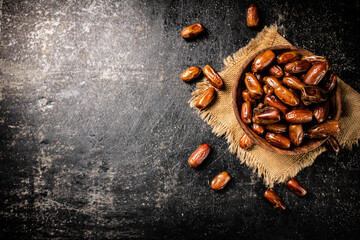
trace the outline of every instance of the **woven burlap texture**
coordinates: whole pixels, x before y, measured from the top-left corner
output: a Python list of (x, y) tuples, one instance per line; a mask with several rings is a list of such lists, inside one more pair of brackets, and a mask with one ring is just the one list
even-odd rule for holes
[[(295, 176), (304, 168), (313, 164), (317, 156), (326, 150), (324, 145), (308, 153), (291, 156), (278, 154), (264, 149), (256, 145), (249, 150), (245, 150), (239, 147), (238, 143), (243, 131), (237, 121), (234, 112), (232, 102), (232, 88), (238, 72), (240, 68), (247, 58), (254, 54), (258, 51), (271, 46), (282, 45), (291, 45), (288, 41), (279, 34), (276, 26), (266, 27), (253, 39), (245, 46), (232, 55), (224, 59), (224, 69), (219, 73), (224, 82), (225, 88), (221, 90), (217, 90), (217, 96), (214, 103), (208, 108), (201, 111), (194, 106), (198, 98), (207, 88), (211, 86), (205, 78), (196, 85), (196, 90), (192, 93), (193, 97), (189, 101), (190, 106), (198, 112), (202, 119), (212, 127), (212, 132), (218, 136), (225, 136), (229, 145), (229, 149), (231, 153), (236, 154), (240, 161), (258, 173), (258, 176), (263, 178), (266, 185), (271, 187), (276, 183), (282, 183)], [(360, 129), (358, 125), (360, 117), (360, 94), (338, 78), (338, 82), (341, 90), (342, 96), (343, 111), (340, 120), (341, 132), (336, 137), (342, 147), (352, 148), (353, 144), (358, 144), (358, 140), (360, 136)]]

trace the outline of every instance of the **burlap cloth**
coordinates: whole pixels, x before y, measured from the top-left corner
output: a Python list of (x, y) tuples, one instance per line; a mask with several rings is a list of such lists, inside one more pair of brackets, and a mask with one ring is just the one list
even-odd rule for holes
[[(217, 96), (214, 103), (208, 108), (201, 111), (195, 107), (195, 103), (204, 90), (211, 86), (205, 78), (196, 85), (196, 90), (192, 93), (193, 97), (189, 101), (191, 107), (196, 110), (203, 120), (211, 126), (213, 132), (218, 136), (225, 136), (229, 145), (230, 152), (236, 154), (240, 161), (258, 173), (258, 177), (263, 177), (266, 185), (271, 187), (276, 183), (282, 183), (295, 176), (302, 169), (313, 164), (317, 156), (326, 150), (324, 145), (306, 154), (294, 155), (295, 156), (282, 155), (266, 150), (256, 145), (249, 150), (244, 150), (240, 148), (238, 142), (243, 132), (235, 117), (232, 102), (232, 91), (234, 82), (237, 74), (241, 66), (247, 58), (260, 50), (271, 46), (282, 45), (291, 45), (288, 41), (279, 34), (275, 25), (270, 27), (266, 27), (253, 39), (244, 47), (240, 49), (231, 56), (228, 56), (224, 61), (225, 67), (219, 73), (224, 82), (225, 90), (217, 90)], [(342, 147), (352, 148), (353, 144), (358, 144), (360, 133), (359, 121), (360, 117), (360, 94), (338, 78), (338, 82), (341, 90), (342, 96), (343, 111), (340, 120), (341, 131), (336, 137)]]

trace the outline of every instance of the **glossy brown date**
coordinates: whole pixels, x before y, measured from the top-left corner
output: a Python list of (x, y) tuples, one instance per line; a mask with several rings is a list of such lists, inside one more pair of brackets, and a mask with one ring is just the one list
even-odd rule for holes
[(301, 61), (296, 61), (289, 63), (285, 65), (284, 70), (285, 71), (292, 74), (297, 73), (305, 72), (306, 71), (310, 69), (311, 65), (312, 64), (307, 61), (303, 61), (299, 60)]
[(287, 187), (295, 194), (299, 196), (304, 196), (308, 193), (307, 192), (303, 185), (298, 182), (298, 181), (293, 178), (291, 178), (286, 184)]
[(272, 95), (274, 93), (274, 89), (271, 87), (267, 85), (263, 85), (263, 90), (266, 96), (267, 95)]
[(264, 196), (273, 207), (278, 210), (282, 211), (286, 210), (286, 206), (285, 204), (278, 195), (273, 189), (270, 188), (265, 191)]
[(266, 105), (274, 107), (280, 110), (284, 115), (291, 110), (281, 101), (275, 96), (273, 95), (266, 95), (264, 99), (264, 102)]
[(258, 135), (261, 136), (265, 133), (265, 128), (262, 126), (258, 124), (254, 123), (251, 125), (252, 130)]
[(265, 126), (266, 129), (274, 133), (283, 133), (287, 132), (287, 124), (283, 123), (276, 123), (274, 124), (270, 124)]
[(311, 111), (309, 110), (293, 110), (289, 112), (285, 115), (285, 117), (286, 121), (290, 123), (306, 123), (312, 121), (313, 115)]
[(190, 166), (195, 168), (198, 166), (205, 160), (209, 153), (211, 149), (209, 145), (207, 144), (202, 144), (194, 151), (190, 157), (189, 156), (188, 162)]
[(294, 76), (285, 76), (282, 80), (283, 83), (287, 86), (294, 89), (300, 90), (305, 87), (305, 85), (301, 80)]
[(304, 133), (303, 129), (302, 124), (290, 124), (289, 127), (289, 138), (291, 142), (292, 143), (296, 146), (300, 146), (303, 140), (304, 134)]
[(289, 63), (297, 60), (300, 59), (300, 55), (296, 52), (292, 51), (288, 52), (285, 52), (277, 56), (277, 63), (280, 64), (287, 64)]
[(255, 100), (251, 98), (249, 91), (246, 89), (243, 91), (242, 92), (242, 97), (244, 101), (249, 102), (250, 102), (252, 106), (255, 106), (256, 105), (256, 101)]
[(327, 62), (327, 60), (324, 56), (310, 55), (306, 55), (302, 56), (301, 60), (311, 62)]
[(330, 121), (320, 124), (314, 126), (310, 128), (307, 132), (309, 138), (322, 138), (326, 137), (330, 135), (333, 135), (339, 132), (340, 131), (339, 122), (335, 120), (330, 120)]
[(274, 89), (281, 85), (281, 84), (280, 80), (273, 76), (267, 76), (263, 78), (264, 83), (269, 86), (273, 88)]
[(317, 85), (323, 78), (326, 74), (328, 70), (328, 63), (326, 62), (322, 62), (314, 64), (306, 74), (303, 80), (304, 83), (310, 85)]
[(285, 87), (281, 85), (278, 86), (278, 87), (274, 89), (274, 92), (277, 97), (284, 103), (291, 106), (297, 106), (300, 102), (299, 98), (292, 92), (288, 89)]
[(254, 4), (252, 4), (248, 7), (247, 11), (247, 15), (246, 19), (247, 21), (247, 26), (250, 27), (257, 27), (259, 22), (259, 14), (257, 6)]
[(203, 72), (204, 74), (207, 78), (211, 85), (219, 89), (221, 89), (223, 86), (223, 82), (221, 78), (217, 72), (208, 65), (207, 65), (203, 68)]
[(270, 75), (274, 76), (278, 78), (281, 78), (284, 74), (283, 70), (282, 69), (279, 65), (274, 65), (270, 67), (268, 71)]
[(330, 105), (328, 100), (327, 100), (323, 102), (318, 104), (314, 107), (313, 114), (318, 123), (323, 123), (321, 122), (325, 121), (329, 114), (330, 109)]
[(211, 101), (212, 102), (216, 95), (216, 93), (215, 89), (211, 87), (212, 88), (208, 88), (198, 99), (195, 105), (197, 108), (202, 109), (203, 109), (210, 105)]
[(331, 151), (336, 154), (340, 152), (340, 145), (334, 136), (331, 136), (327, 139), (326, 144), (327, 148)]
[(305, 86), (301, 91), (301, 99), (303, 103), (307, 106), (313, 103), (318, 103), (323, 102), (327, 100), (327, 94), (325, 90), (317, 86)]
[(241, 118), (244, 123), (247, 124), (251, 123), (252, 114), (252, 110), (251, 103), (249, 102), (243, 102), (241, 109)]
[(253, 114), (255, 114), (259, 112), (266, 107), (265, 106), (264, 104), (260, 102), (253, 110)]
[(280, 115), (280, 111), (278, 109), (271, 107), (264, 107), (266, 108), (262, 108), (259, 112), (255, 113), (252, 119), (253, 122), (260, 125), (266, 125), (276, 123), (280, 121), (281, 119)]
[(337, 76), (333, 73), (331, 73), (329, 77), (324, 83), (323, 88), (325, 91), (325, 92), (329, 93), (335, 88), (337, 81)]
[(270, 66), (275, 59), (276, 56), (274, 52), (270, 50), (268, 50), (258, 55), (254, 60), (252, 66), (252, 72), (254, 72), (254, 73), (263, 71), (265, 69)]
[(246, 87), (249, 92), (250, 96), (254, 99), (258, 99), (262, 97), (263, 95), (263, 90), (261, 85), (253, 73), (248, 72), (248, 73), (245, 74), (245, 80), (244, 80)]
[(254, 73), (254, 75), (261, 84), (265, 84), (263, 82), (263, 77), (264, 77), (262, 73), (256, 72), (258, 73)]
[(200, 23), (195, 23), (197, 24), (194, 24), (184, 28), (181, 33), (181, 36), (185, 39), (191, 39), (196, 37), (203, 33), (205, 30), (204, 26)]
[(289, 149), (291, 145), (291, 143), (289, 139), (284, 136), (280, 134), (268, 132), (265, 136), (265, 139), (271, 144), (277, 147), (284, 149)]
[(248, 149), (253, 145), (253, 141), (249, 138), (247, 134), (244, 133), (240, 139), (239, 142), (239, 146), (244, 149)]
[(181, 75), (181, 79), (186, 82), (190, 81), (196, 78), (200, 75), (202, 71), (201, 68), (200, 68), (196, 66), (193, 66), (189, 68), (184, 71)]
[(225, 171), (219, 174), (212, 180), (211, 184), (211, 188), (214, 190), (220, 190), (224, 188), (231, 179), (231, 178), (227, 172)]

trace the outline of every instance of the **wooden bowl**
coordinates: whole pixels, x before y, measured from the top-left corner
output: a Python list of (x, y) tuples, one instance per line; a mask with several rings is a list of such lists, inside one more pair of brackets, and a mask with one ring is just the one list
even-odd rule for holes
[[(251, 127), (244, 123), (241, 119), (240, 113), (241, 107), (243, 102), (241, 92), (245, 89), (244, 78), (246, 72), (251, 72), (251, 66), (254, 59), (257, 56), (261, 53), (267, 50), (271, 50), (277, 55), (283, 52), (288, 51), (296, 51), (302, 55), (312, 54), (312, 53), (304, 49), (296, 47), (286, 46), (274, 46), (262, 50), (256, 53), (252, 56), (246, 60), (246, 61), (239, 70), (233, 88), (233, 106), (237, 120), (244, 131), (254, 143), (268, 150), (282, 154), (289, 155), (295, 155), (305, 153), (315, 149), (325, 142), (328, 138), (316, 139), (304, 139), (303, 143), (298, 147), (292, 145), (290, 149), (282, 149), (274, 146), (267, 142), (265, 138), (258, 135), (252, 131)], [(331, 114), (333, 120), (339, 120), (341, 112), (341, 95), (339, 87), (337, 83), (336, 87), (329, 96), (334, 104), (330, 106), (330, 110)]]

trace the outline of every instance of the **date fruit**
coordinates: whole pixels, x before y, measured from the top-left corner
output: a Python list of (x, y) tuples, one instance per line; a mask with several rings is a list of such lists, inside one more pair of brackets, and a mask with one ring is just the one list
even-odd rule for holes
[(326, 62), (322, 62), (314, 64), (306, 74), (303, 80), (304, 83), (310, 85), (317, 85), (323, 78), (326, 74), (328, 70), (328, 63)]
[(286, 105), (273, 95), (266, 95), (264, 99), (264, 102), (266, 105), (274, 107), (280, 110), (284, 115), (291, 110), (286, 106)]
[(246, 89), (243, 91), (242, 92), (242, 97), (245, 102), (250, 102), (252, 106), (255, 106), (256, 105), (256, 101), (255, 100), (251, 98), (249, 91)]
[(265, 126), (266, 129), (274, 133), (283, 133), (287, 132), (287, 125), (284, 123), (276, 123), (274, 124), (270, 124)]
[(250, 27), (257, 27), (259, 22), (259, 14), (257, 6), (254, 4), (252, 4), (248, 7), (247, 11), (247, 15), (246, 19), (247, 21), (247, 26)]
[(263, 90), (266, 96), (267, 95), (272, 95), (274, 93), (274, 89), (271, 87), (267, 85), (263, 85)]
[(326, 144), (327, 148), (331, 151), (336, 154), (340, 152), (340, 145), (334, 136), (331, 136), (327, 139)]
[(252, 110), (251, 103), (249, 102), (243, 102), (241, 110), (241, 118), (244, 123), (247, 124), (251, 123), (252, 114)]
[(300, 102), (299, 98), (298, 98), (295, 94), (285, 87), (281, 85), (278, 86), (278, 87), (274, 89), (274, 92), (277, 97), (284, 103), (291, 106), (297, 106)]
[(310, 63), (307, 61), (303, 61), (299, 60), (301, 61), (296, 61), (289, 63), (285, 65), (284, 70), (285, 71), (292, 74), (297, 73), (299, 73), (307, 71), (311, 67), (311, 63)]
[(324, 84), (323, 89), (324, 89), (326, 93), (330, 93), (335, 87), (337, 82), (337, 76), (333, 73), (331, 73), (328, 79), (327, 78)]
[(285, 204), (278, 195), (272, 188), (268, 188), (266, 192), (265, 190), (264, 196), (273, 207), (278, 210), (282, 211), (286, 210), (286, 206)]
[(263, 90), (261, 85), (253, 73), (252, 73), (249, 72), (245, 74), (245, 80), (244, 80), (246, 87), (250, 94), (251, 98), (256, 99), (258, 99), (262, 97), (263, 95)]
[(323, 102), (318, 104), (314, 107), (313, 114), (318, 123), (320, 123), (326, 120), (329, 114), (330, 109), (330, 105), (328, 100), (327, 100)]
[(258, 135), (261, 136), (265, 133), (265, 128), (262, 126), (258, 124), (254, 123), (251, 125), (252, 130)]
[(197, 108), (202, 109), (203, 109), (210, 105), (211, 101), (212, 102), (216, 95), (216, 93), (215, 89), (211, 87), (212, 88), (208, 88), (198, 99), (195, 105)]
[(284, 74), (283, 70), (282, 69), (279, 65), (274, 65), (270, 67), (268, 71), (269, 71), (269, 74), (274, 76), (278, 78), (281, 78)]
[(244, 133), (240, 139), (239, 142), (239, 146), (244, 149), (248, 149), (253, 145), (253, 141), (249, 138), (247, 134)]
[(181, 79), (186, 82), (187, 82), (196, 78), (200, 75), (202, 71), (201, 68), (200, 68), (196, 66), (193, 66), (189, 68), (184, 71), (181, 75)]
[(327, 100), (327, 94), (325, 90), (317, 86), (305, 86), (301, 91), (301, 99), (303, 103), (307, 106), (313, 103), (318, 103), (323, 102)]
[(302, 124), (290, 124), (289, 127), (289, 138), (291, 142), (292, 143), (296, 146), (300, 146), (303, 140), (304, 134), (304, 133), (303, 129)]
[(274, 89), (281, 85), (281, 82), (276, 77), (272, 76), (267, 76), (263, 78), (264, 83), (269, 86), (273, 88)]
[(211, 188), (214, 190), (220, 190), (224, 188), (230, 180), (231, 178), (227, 172), (225, 171), (219, 174), (212, 180), (211, 184)]
[(217, 72), (216, 72), (208, 65), (206, 65), (203, 70), (204, 75), (206, 76), (211, 85), (219, 89), (221, 89), (223, 86), (223, 81)]
[(330, 121), (320, 124), (316, 125), (312, 127), (307, 131), (309, 138), (322, 138), (326, 137), (330, 135), (333, 135), (339, 132), (340, 131), (339, 122), (335, 120), (330, 120)]
[(284, 65), (297, 60), (300, 59), (300, 55), (296, 52), (292, 51), (288, 52), (285, 52), (277, 56), (277, 63), (280, 64), (284, 64)]
[(287, 86), (294, 89), (300, 90), (305, 87), (305, 85), (301, 80), (294, 76), (285, 76), (282, 80), (283, 83)]
[(304, 196), (308, 193), (307, 192), (303, 185), (298, 182), (298, 181), (293, 178), (291, 178), (286, 184), (287, 187), (294, 193), (299, 196)]
[(254, 60), (252, 66), (252, 72), (254, 73), (263, 71), (265, 69), (270, 66), (275, 59), (275, 57), (276, 57), (274, 52), (270, 50), (266, 50), (266, 51), (258, 55)]
[(252, 119), (253, 122), (260, 125), (266, 125), (276, 123), (280, 121), (281, 119), (280, 115), (280, 111), (278, 109), (271, 107), (266, 107), (264, 108), (263, 108), (258, 112), (255, 113)]
[(289, 139), (284, 136), (280, 134), (268, 132), (265, 136), (265, 139), (271, 144), (277, 147), (284, 149), (289, 149), (291, 145), (291, 143)]
[(211, 149), (209, 145), (207, 144), (202, 144), (194, 151), (190, 157), (189, 156), (188, 162), (191, 167), (195, 168), (198, 166), (205, 160), (209, 153)]
[(311, 111), (309, 110), (293, 110), (289, 112), (285, 115), (285, 117), (286, 121), (290, 123), (306, 123), (312, 121), (313, 115)]
[(197, 23), (186, 27), (182, 30), (181, 35), (184, 39), (191, 39), (196, 37), (203, 33), (205, 30), (204, 26), (200, 23)]

